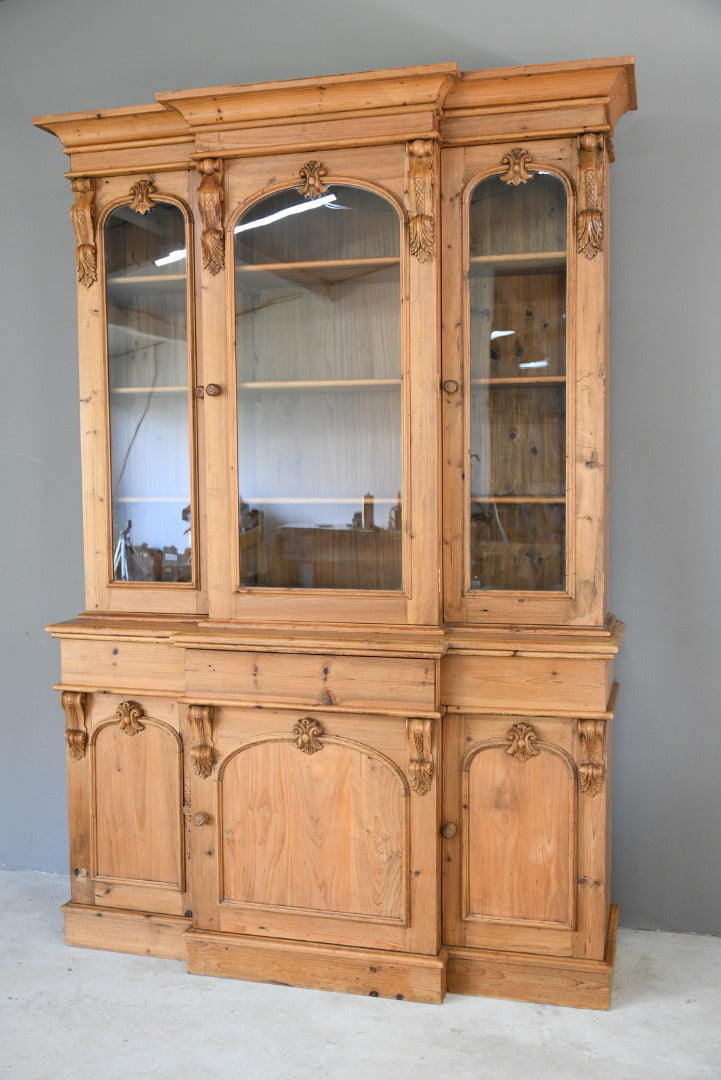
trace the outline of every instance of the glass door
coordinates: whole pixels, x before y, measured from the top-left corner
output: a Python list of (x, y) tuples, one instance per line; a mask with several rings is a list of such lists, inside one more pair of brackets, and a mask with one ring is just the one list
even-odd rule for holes
[(108, 528), (111, 536), (108, 576), (112, 601), (125, 610), (142, 610), (148, 605), (159, 611), (195, 610), (199, 573), (194, 528), (196, 514), (194, 422), (191, 387), (193, 372), (193, 311), (188, 270), (189, 226), (182, 206), (147, 193), (143, 203), (140, 191), (134, 204), (116, 205), (105, 217), (103, 229), (109, 441), (110, 500)]
[(281, 191), (253, 205), (235, 226), (236, 348), (237, 367), (239, 580), (241, 587), (298, 589), (399, 590), (403, 587), (401, 531), (402, 515), (402, 433), (399, 216), (392, 205), (374, 192), (338, 184), (317, 200), (306, 200), (296, 189)]

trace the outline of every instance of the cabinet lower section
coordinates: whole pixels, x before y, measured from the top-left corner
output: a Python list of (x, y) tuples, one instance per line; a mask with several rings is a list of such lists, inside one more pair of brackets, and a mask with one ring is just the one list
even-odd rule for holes
[[(190, 972), (438, 1003), (447, 991), (597, 1008), (608, 1008), (617, 915), (610, 901), (609, 866), (611, 702), (604, 711), (580, 710), (578, 698), (603, 694), (610, 681), (613, 642), (598, 635), (518, 639), (517, 690), (505, 667), (490, 708), (474, 704), (471, 691), (480, 669), (489, 671), (489, 658), (458, 644), (451, 664), (462, 705), (443, 701), (452, 636), (442, 630), (372, 642), (289, 637), (261, 644), (252, 634), (212, 638), (204, 628), (168, 632), (77, 623), (56, 628), (63, 641), (62, 703), (66, 718), (72, 900), (64, 909), (68, 944), (184, 959)], [(551, 710), (546, 669), (555, 646), (568, 694)], [(181, 655), (163, 687), (163, 660), (169, 648)], [(152, 675), (154, 686), (127, 686), (134, 666), (140, 676)], [(542, 688), (536, 712), (525, 708), (537, 678)], [(501, 648), (491, 637), (488, 656)]]

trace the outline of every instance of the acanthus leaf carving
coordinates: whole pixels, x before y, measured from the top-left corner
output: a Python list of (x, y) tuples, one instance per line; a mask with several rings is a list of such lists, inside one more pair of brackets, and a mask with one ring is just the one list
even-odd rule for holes
[(121, 729), (127, 736), (134, 736), (144, 730), (145, 725), (139, 719), (145, 715), (142, 706), (136, 702), (128, 700), (121, 703), (117, 708), (115, 714)]
[(578, 721), (578, 728), (582, 745), (582, 755), (584, 759), (578, 767), (580, 791), (592, 798), (599, 794), (603, 788), (606, 776), (606, 768), (603, 760), (605, 752), (605, 721)]
[(579, 208), (577, 216), (577, 250), (591, 260), (603, 249), (604, 235), (603, 213), (602, 209), (604, 180), (603, 149), (603, 136), (592, 133), (584, 133), (579, 140)]
[(130, 193), (132, 199), (130, 203), (130, 209), (142, 215), (147, 213), (152, 210), (155, 203), (154, 195), (156, 191), (154, 183), (150, 180), (140, 180), (131, 186)]
[(435, 216), (433, 210), (433, 166), (434, 144), (431, 140), (417, 140), (410, 142), (407, 146), (407, 193), (409, 212), (409, 252), (421, 262), (427, 261), (433, 257), (435, 250)]
[(76, 239), (75, 251), (78, 282), (89, 288), (97, 279), (97, 251), (95, 239), (95, 180), (87, 177), (76, 177), (71, 182), (71, 189), (75, 195), (75, 200), (70, 212)]
[(307, 199), (314, 200), (324, 195), (327, 190), (327, 186), (323, 181), (328, 171), (319, 161), (314, 160), (306, 163), (299, 171), (300, 179), (304, 182), (298, 189), (299, 193)]
[(88, 737), (85, 722), (85, 704), (88, 696), (83, 692), (62, 691), (61, 696), (61, 704), (65, 713), (66, 721), (65, 739), (70, 756), (76, 760), (82, 759), (86, 753)]
[(539, 754), (539, 750), (535, 746), (538, 736), (533, 726), (525, 722), (519, 722), (509, 729), (506, 736), (510, 744), (506, 753), (520, 761), (524, 762)]
[(201, 238), (201, 246), (203, 267), (215, 276), (225, 265), (225, 253), (223, 223), (223, 205), (225, 197), (223, 186), (223, 161), (219, 158), (205, 158), (197, 162), (198, 171), (203, 175), (198, 187), (197, 199), (203, 223)]
[(213, 706), (194, 704), (188, 707), (187, 714), (194, 740), (190, 750), (190, 758), (196, 773), (204, 779), (211, 775), (214, 764), (214, 746), (212, 740), (212, 727), (214, 715), (214, 710)]
[(321, 750), (323, 745), (318, 738), (324, 734), (324, 730), (320, 722), (310, 716), (297, 721), (293, 728), (293, 732), (296, 736), (295, 746), (304, 753), (311, 754)]
[(521, 148), (513, 148), (501, 158), (501, 165), (506, 166), (506, 172), (501, 174), (500, 179), (506, 183), (515, 186), (525, 183), (532, 178), (532, 174), (528, 170), (527, 166), (531, 161), (531, 155), (529, 151)]
[(408, 769), (411, 789), (417, 794), (423, 796), (431, 790), (434, 770), (434, 763), (432, 753), (432, 721), (428, 719), (408, 719), (406, 723), (406, 735), (409, 758)]

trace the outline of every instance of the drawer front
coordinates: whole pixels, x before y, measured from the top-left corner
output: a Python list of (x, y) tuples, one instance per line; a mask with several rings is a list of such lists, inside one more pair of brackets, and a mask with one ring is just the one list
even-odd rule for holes
[(604, 712), (607, 708), (613, 684), (613, 664), (609, 660), (530, 656), (487, 656), (450, 654), (443, 659), (441, 667), (441, 701), (446, 706), (465, 709), (530, 710), (549, 713)]
[(296, 654), (189, 649), (186, 654), (188, 695), (209, 700), (227, 700), (348, 708), (382, 708), (391, 711), (432, 711), (436, 705), (435, 661), (414, 658), (338, 656), (315, 654)]
[(182, 694), (185, 680), (183, 652), (166, 641), (128, 641), (109, 639), (63, 639), (62, 644), (62, 682), (69, 686), (124, 691), (156, 690), (162, 692)]

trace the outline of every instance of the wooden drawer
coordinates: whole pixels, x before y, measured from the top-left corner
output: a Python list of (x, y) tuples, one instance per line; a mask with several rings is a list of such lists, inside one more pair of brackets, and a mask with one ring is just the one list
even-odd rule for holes
[(542, 713), (604, 712), (607, 708), (613, 684), (613, 664), (611, 660), (593, 658), (587, 659), (525, 655), (521, 656), (473, 655), (450, 654), (443, 658), (441, 666), (441, 701), (445, 706), (466, 709), (533, 710)]
[(168, 641), (131, 641), (109, 638), (63, 638), (61, 649), (62, 680), (65, 685), (80, 688), (139, 692), (152, 690), (182, 694), (185, 681), (183, 653)]
[(305, 654), (188, 649), (186, 653), (186, 694), (207, 701), (225, 700), (349, 708), (380, 708), (392, 711), (434, 710), (436, 697), (435, 661), (427, 659), (388, 657), (335, 656), (328, 654)]

